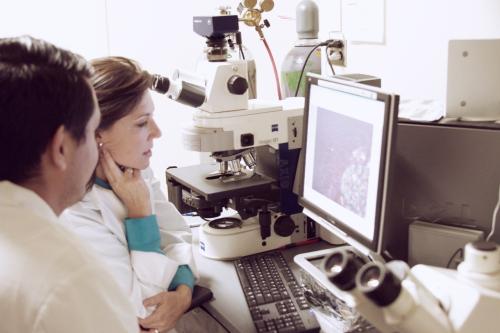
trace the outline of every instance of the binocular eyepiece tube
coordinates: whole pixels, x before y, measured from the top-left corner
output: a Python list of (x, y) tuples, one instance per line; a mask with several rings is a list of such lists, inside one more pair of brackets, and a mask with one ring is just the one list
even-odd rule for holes
[(154, 74), (151, 85), (151, 89), (161, 94), (164, 94), (171, 99), (183, 104), (193, 107), (199, 107), (206, 101), (205, 88), (201, 86), (181, 79), (176, 80), (172, 80), (158, 74)]
[(324, 259), (322, 268), (327, 278), (339, 289), (343, 291), (351, 291), (356, 288), (373, 302), (379, 306), (386, 306), (395, 301), (400, 294), (401, 290), (401, 279), (383, 264), (379, 262), (367, 262), (364, 260), (353, 251), (343, 248), (332, 253)]

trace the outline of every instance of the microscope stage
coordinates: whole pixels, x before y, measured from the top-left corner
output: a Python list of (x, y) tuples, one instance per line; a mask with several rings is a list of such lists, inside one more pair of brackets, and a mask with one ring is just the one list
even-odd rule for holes
[(252, 177), (230, 182), (222, 182), (220, 178), (208, 179), (213, 173), (217, 169), (217, 165), (213, 164), (204, 164), (178, 168), (173, 168), (166, 170), (167, 181), (171, 179), (190, 189), (198, 194), (203, 196), (207, 201), (213, 201), (223, 199), (230, 197), (246, 195), (258, 192), (264, 192), (269, 191), (275, 180), (266, 176), (255, 173)]

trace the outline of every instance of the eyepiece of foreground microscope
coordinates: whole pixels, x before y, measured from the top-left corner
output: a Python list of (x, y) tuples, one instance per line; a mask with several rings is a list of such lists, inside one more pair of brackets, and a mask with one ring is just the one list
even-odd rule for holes
[(350, 291), (356, 286), (355, 279), (357, 273), (364, 263), (354, 252), (344, 249), (338, 249), (325, 258), (322, 264), (322, 270), (330, 281), (338, 288), (344, 291)]
[(356, 284), (358, 289), (377, 305), (383, 307), (390, 305), (398, 298), (402, 290), (401, 281), (396, 275), (383, 264), (379, 262), (371, 262), (366, 264), (361, 268), (356, 276)]

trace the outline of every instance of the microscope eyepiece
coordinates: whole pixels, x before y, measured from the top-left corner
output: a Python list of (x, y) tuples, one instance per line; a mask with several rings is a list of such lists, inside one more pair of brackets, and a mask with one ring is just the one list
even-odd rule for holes
[(195, 107), (199, 107), (204, 103), (206, 98), (205, 93), (204, 87), (202, 87), (196, 84), (184, 81), (182, 81), (180, 90), (176, 98), (177, 101), (183, 104)]
[(197, 84), (188, 82), (178, 78), (171, 80), (168, 78), (158, 74), (154, 74), (152, 77), (151, 89), (156, 92), (167, 95), (167, 97), (186, 105), (194, 107), (200, 107), (205, 101), (205, 88)]
[(354, 252), (340, 248), (338, 251), (334, 252), (325, 258), (322, 267), (327, 277), (335, 286), (344, 291), (352, 290), (355, 286), (355, 280), (356, 274), (362, 266), (364, 262)]
[(152, 82), (151, 89), (156, 92), (163, 94), (167, 93), (170, 87), (170, 83), (169, 79), (165, 77), (158, 74), (154, 74), (153, 76), (152, 74)]
[(397, 299), (401, 291), (401, 280), (381, 263), (377, 262), (371, 262), (366, 264), (361, 268), (356, 276), (356, 284), (359, 290), (363, 293), (376, 304), (380, 306), (385, 306), (389, 305)]

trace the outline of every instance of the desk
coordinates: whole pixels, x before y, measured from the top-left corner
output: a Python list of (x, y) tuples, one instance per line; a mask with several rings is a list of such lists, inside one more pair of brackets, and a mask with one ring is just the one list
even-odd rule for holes
[[(193, 228), (193, 245), (195, 261), (197, 265), (201, 279), (198, 284), (210, 288), (214, 295), (214, 300), (205, 303), (201, 306), (222, 324), (231, 333), (239, 333), (256, 332), (237, 274), (232, 261), (220, 261), (206, 258), (201, 255), (198, 250), (199, 245), (198, 240), (198, 228)], [(294, 274), (298, 277), (299, 267), (293, 262), (293, 258), (296, 254), (328, 248), (332, 246), (324, 242), (319, 242), (313, 244), (281, 250), (283, 254)]]

